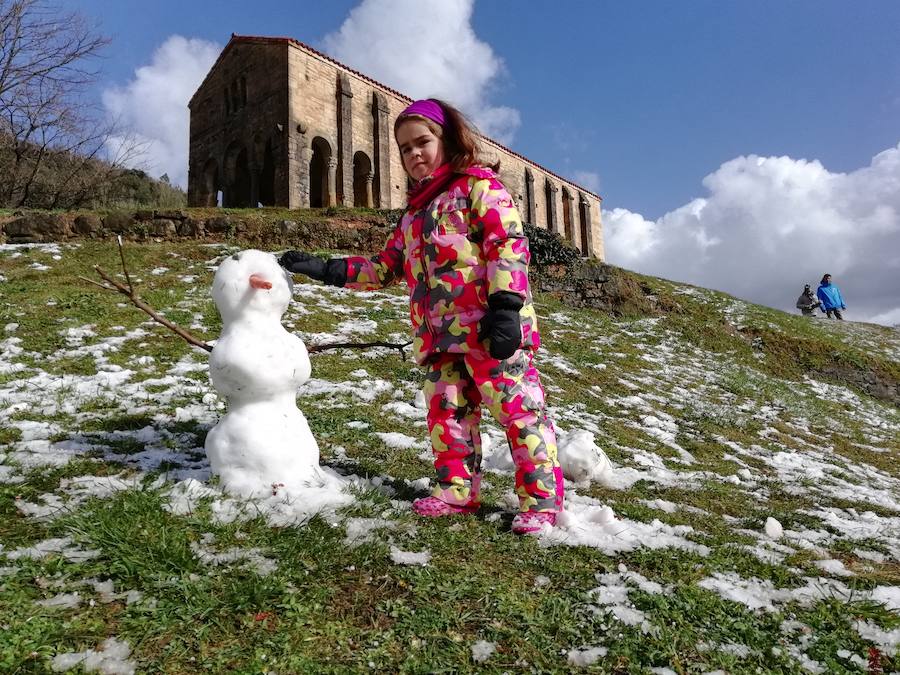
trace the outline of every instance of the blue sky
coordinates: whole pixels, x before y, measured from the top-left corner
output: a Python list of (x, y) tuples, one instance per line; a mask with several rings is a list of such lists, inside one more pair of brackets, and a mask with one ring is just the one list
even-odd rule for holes
[[(892, 154), (873, 169), (873, 158), (886, 151), (900, 154), (900, 2), (875, 0), (859, 3), (824, 0), (643, 2), (452, 0), (335, 0), (331, 2), (220, 2), (215, 5), (165, 0), (148, 3), (102, 0), (64, 0), (64, 5), (93, 18), (112, 39), (98, 91), (119, 87), (118, 111), (128, 111), (128, 88), (137, 80), (134, 69), (161, 61), (157, 51), (174, 34), (224, 45), (231, 33), (294, 36), (412, 95), (439, 94), (455, 100), (516, 151), (601, 193), (610, 261), (640, 270), (718, 288), (789, 310), (803, 283), (816, 282), (826, 268), (868, 304), (858, 317), (900, 323), (900, 258), (877, 252), (900, 245), (900, 199)], [(736, 282), (772, 265), (784, 270), (760, 293), (757, 284)], [(783, 242), (780, 247), (743, 250), (760, 237)], [(863, 184), (874, 178), (883, 187), (874, 205)], [(215, 48), (209, 47), (185, 81), (196, 78)], [(490, 67), (472, 61), (471, 54), (487, 49)], [(429, 57), (448, 63), (446, 73), (428, 69)], [(728, 245), (747, 261), (744, 269), (735, 269)], [(676, 249), (693, 265), (674, 265), (669, 262)], [(365, 43), (374, 34), (397, 53)], [(182, 77), (157, 63), (162, 79)], [(780, 209), (759, 210), (759, 202), (781, 205)], [(861, 222), (868, 223), (865, 238), (857, 242)], [(803, 223), (807, 213), (825, 224)], [(757, 157), (772, 159), (757, 170)]]
[[(740, 154), (783, 155), (820, 160), (834, 171), (857, 169), (900, 138), (900, 2), (777, 1), (773, 2), (530, 2), (514, 3), (484, 0), (476, 4), (472, 23), (476, 33), (505, 62), (506, 72), (492, 98), (520, 110), (522, 122), (511, 144), (518, 151), (559, 172), (590, 171), (598, 174), (606, 207), (626, 207), (653, 219), (698, 194), (700, 179), (725, 161)], [(114, 38), (103, 66), (107, 82), (123, 82), (173, 33), (225, 44), (231, 32), (290, 36), (320, 46), (325, 35), (337, 29), (356, 2), (222, 2), (215, 5), (165, 0), (148, 3), (102, 0), (69, 0), (66, 4), (99, 21), (103, 30)]]

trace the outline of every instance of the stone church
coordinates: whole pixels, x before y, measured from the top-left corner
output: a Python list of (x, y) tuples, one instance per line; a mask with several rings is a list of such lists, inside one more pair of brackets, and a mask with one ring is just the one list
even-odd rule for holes
[[(257, 205), (301, 208), (339, 205), (398, 209), (405, 205), (407, 181), (392, 133), (394, 119), (412, 100), (292, 38), (233, 35), (189, 103), (190, 129), (188, 199), (190, 206), (248, 207)], [(481, 137), (483, 154), (500, 163), (500, 174), (526, 222), (560, 233), (587, 256), (604, 259), (599, 196), (485, 137)]]

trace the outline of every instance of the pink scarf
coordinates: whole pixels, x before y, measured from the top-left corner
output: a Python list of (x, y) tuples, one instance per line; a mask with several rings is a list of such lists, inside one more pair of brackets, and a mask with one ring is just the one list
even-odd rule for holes
[(408, 201), (409, 207), (415, 210), (420, 210), (434, 199), (434, 197), (446, 189), (451, 182), (459, 176), (453, 170), (449, 163), (445, 163), (439, 167), (430, 175), (422, 179), (412, 186), (408, 193)]

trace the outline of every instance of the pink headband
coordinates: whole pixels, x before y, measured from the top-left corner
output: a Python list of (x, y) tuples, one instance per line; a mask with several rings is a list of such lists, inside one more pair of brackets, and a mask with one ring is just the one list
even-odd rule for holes
[(401, 118), (408, 116), (414, 115), (423, 117), (433, 121), (443, 127), (445, 122), (445, 117), (444, 112), (440, 105), (432, 100), (428, 99), (422, 99), (414, 102), (407, 107), (399, 116)]

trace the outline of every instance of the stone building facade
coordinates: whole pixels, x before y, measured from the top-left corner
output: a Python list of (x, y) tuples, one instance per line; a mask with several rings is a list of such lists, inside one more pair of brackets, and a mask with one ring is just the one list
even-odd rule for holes
[[(190, 102), (190, 135), (188, 199), (190, 206), (248, 207), (257, 205), (301, 208), (337, 205), (399, 208), (405, 205), (407, 181), (392, 133), (394, 119), (412, 100), (294, 39), (233, 35)], [(526, 221), (560, 233), (587, 256), (604, 259), (599, 196), (563, 178), (486, 137), (481, 137), (483, 154), (500, 162), (500, 174)]]

